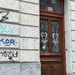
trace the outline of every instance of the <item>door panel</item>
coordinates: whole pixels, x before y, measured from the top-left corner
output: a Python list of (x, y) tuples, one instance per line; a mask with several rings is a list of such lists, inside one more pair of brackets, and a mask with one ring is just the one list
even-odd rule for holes
[(63, 75), (62, 65), (59, 63), (60, 64), (54, 63), (56, 64), (52, 63), (44, 62), (46, 63), (42, 63), (42, 75)]
[(51, 68), (50, 64), (49, 64), (46, 63), (42, 64), (42, 75), (51, 75)]
[(52, 65), (52, 75), (63, 75), (62, 66), (61, 64), (56, 64)]

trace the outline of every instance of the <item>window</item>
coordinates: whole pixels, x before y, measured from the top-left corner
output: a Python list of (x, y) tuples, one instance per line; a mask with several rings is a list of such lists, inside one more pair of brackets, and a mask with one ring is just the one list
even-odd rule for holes
[(48, 12), (58, 13), (58, 14), (62, 13), (62, 1), (60, 0), (40, 0), (40, 10), (43, 11), (47, 11), (45, 12), (49, 11)]

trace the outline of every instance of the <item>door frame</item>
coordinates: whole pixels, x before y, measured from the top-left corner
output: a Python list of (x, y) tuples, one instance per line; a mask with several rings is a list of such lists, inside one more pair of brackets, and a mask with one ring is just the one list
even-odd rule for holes
[[(63, 24), (62, 29), (63, 29), (62, 34), (63, 37), (62, 42), (63, 43), (62, 46), (63, 53), (62, 51), (63, 57), (63, 63), (64, 71), (64, 75), (66, 75), (66, 55), (65, 42), (65, 29), (64, 16), (64, 0), (62, 0), (62, 6), (63, 4), (62, 10), (62, 14), (61, 15), (59, 14), (49, 13), (41, 11), (40, 12), (40, 16), (44, 16), (51, 17), (61, 18), (62, 20), (62, 26)], [(41, 53), (40, 55), (42, 55)], [(40, 61), (41, 63), (41, 60)]]

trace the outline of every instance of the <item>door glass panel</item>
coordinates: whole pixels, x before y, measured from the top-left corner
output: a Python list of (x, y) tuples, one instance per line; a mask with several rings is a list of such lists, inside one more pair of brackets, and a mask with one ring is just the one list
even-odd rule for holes
[(41, 45), (40, 43), (41, 47), (40, 45), (41, 49), (41, 52), (48, 52), (48, 20), (42, 19), (41, 18), (40, 25), (40, 34), (41, 32), (40, 36), (41, 40)]
[(51, 4), (56, 4), (56, 0), (51, 0)]
[(59, 32), (60, 28), (59, 30), (59, 21), (53, 21), (51, 22), (52, 28), (51, 27), (52, 31), (52, 51), (53, 53), (60, 52), (60, 47), (59, 44), (60, 46), (59, 37), (60, 33)]
[[(60, 0), (40, 0), (40, 10), (43, 11), (44, 11), (44, 10), (46, 6), (51, 6), (55, 9), (56, 13), (62, 13), (62, 1)], [(48, 7), (48, 8), (49, 8), (50, 7)]]
[[(60, 21), (58, 20), (52, 20), (52, 21), (45, 19), (41, 19), (40, 22), (40, 46), (41, 52), (45, 52), (54, 53), (59, 53), (60, 51)], [(51, 23), (48, 23), (49, 22)]]

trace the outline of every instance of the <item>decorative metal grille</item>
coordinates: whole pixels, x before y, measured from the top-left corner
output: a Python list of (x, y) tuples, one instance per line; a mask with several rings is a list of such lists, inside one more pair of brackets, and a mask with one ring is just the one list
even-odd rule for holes
[(51, 22), (52, 26), (52, 52), (59, 52), (60, 50), (59, 43), (60, 45), (59, 38), (59, 34), (60, 36), (59, 31), (59, 22), (55, 21), (53, 21)]
[(41, 39), (41, 45), (40, 48), (41, 46), (41, 51), (44, 52), (48, 52), (48, 22), (49, 21), (45, 20), (42, 19), (40, 23), (40, 27), (41, 35), (40, 33)]

